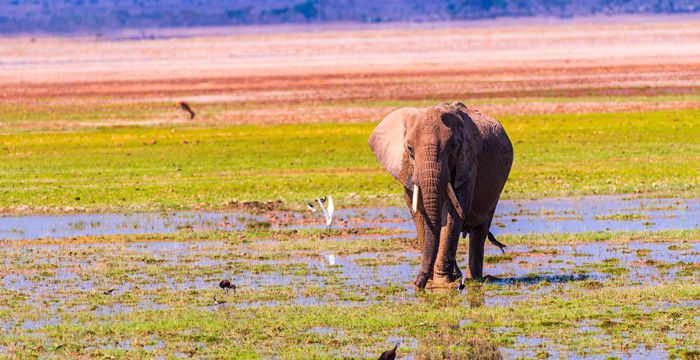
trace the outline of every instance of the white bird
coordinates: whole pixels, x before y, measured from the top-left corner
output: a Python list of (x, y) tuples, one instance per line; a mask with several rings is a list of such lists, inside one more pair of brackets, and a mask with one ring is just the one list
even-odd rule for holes
[[(317, 200), (326, 220), (326, 224), (329, 228), (330, 227), (332, 223), (334, 210), (334, 206), (333, 201), (331, 195), (328, 195), (327, 198), (319, 198)], [(326, 202), (326, 199), (328, 203), (327, 208), (324, 208), (323, 203)]]
[(313, 206), (314, 205), (310, 202), (308, 202), (307, 205), (307, 207), (310, 211), (315, 212), (318, 210)]
[(326, 218), (327, 227), (328, 226), (330, 226), (332, 222), (333, 219), (334, 207), (333, 201), (331, 196), (329, 194), (328, 198), (328, 202), (327, 209), (328, 215)]

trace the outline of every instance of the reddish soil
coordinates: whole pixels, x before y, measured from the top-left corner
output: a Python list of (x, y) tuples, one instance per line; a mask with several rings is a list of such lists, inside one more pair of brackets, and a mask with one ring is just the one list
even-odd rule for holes
[(368, 73), (351, 75), (342, 73), (321, 75), (225, 77), (172, 80), (131, 80), (96, 82), (86, 81), (62, 83), (23, 83), (5, 87), (0, 92), (0, 101), (31, 101), (39, 97), (43, 100), (61, 98), (64, 103), (80, 102), (85, 98), (99, 101), (118, 96), (122, 101), (150, 102), (169, 101), (179, 98), (200, 98), (201, 102), (236, 102), (258, 104), (273, 101), (279, 104), (316, 104), (320, 102), (442, 99), (457, 97), (475, 99), (535, 97), (622, 96), (644, 96), (696, 94), (700, 86), (700, 60), (693, 64), (630, 65), (609, 67), (537, 68), (496, 69), (475, 71), (466, 70)]

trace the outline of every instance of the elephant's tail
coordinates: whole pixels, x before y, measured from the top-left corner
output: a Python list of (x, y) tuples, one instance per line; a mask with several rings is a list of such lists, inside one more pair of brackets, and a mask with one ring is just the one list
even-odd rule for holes
[(488, 234), (488, 238), (491, 243), (498, 247), (499, 247), (503, 254), (505, 252), (504, 248), (508, 247), (504, 244), (499, 242), (491, 232), (489, 230)]

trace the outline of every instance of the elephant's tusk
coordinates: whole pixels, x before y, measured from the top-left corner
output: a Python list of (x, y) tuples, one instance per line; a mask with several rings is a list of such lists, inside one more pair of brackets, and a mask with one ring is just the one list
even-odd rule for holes
[(412, 209), (415, 214), (417, 212), (418, 200), (419, 193), (419, 189), (418, 185), (414, 184), (413, 190), (412, 203)]
[(465, 217), (462, 209), (458, 201), (457, 200), (452, 184), (448, 181), (447, 193), (459, 217), (460, 217), (463, 221)]

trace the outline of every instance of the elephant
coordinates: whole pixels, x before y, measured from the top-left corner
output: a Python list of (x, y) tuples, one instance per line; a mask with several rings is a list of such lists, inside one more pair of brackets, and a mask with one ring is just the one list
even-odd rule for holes
[(487, 238), (497, 245), (503, 247), (489, 231), (497, 204), (510, 172), (513, 159), (512, 145), (502, 125), (496, 120), (460, 102), (451, 104), (445, 103), (425, 108), (403, 108), (393, 111), (380, 122), (369, 138), (369, 145), (378, 160), (389, 173), (403, 185), (405, 199), (416, 227), (418, 246), (422, 253), (419, 273), (414, 283), (419, 289), (423, 289), (430, 279), (433, 286), (445, 286), (463, 277), (456, 260), (457, 247), (460, 235), (469, 235), (469, 259), (468, 278), (483, 279), (484, 246)]

